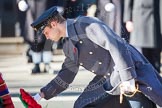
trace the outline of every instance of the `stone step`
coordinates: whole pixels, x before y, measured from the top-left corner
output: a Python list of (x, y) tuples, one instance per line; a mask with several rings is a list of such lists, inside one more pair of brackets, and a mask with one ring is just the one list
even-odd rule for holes
[[(0, 40), (0, 55), (14, 55), (21, 54), (25, 54), (28, 48), (29, 48), (28, 44), (24, 43), (24, 41), (23, 37), (1, 37)], [(58, 55), (62, 55), (63, 53), (62, 49), (55, 49), (53, 52), (53, 54)]]
[(0, 40), (0, 44), (14, 44), (12, 43), (19, 44), (24, 43), (24, 41), (23, 37), (1, 37)]
[(0, 38), (0, 55), (13, 54), (22, 54), (26, 51), (27, 47), (27, 46), (24, 42), (24, 41), (23, 37), (2, 37), (4, 38)]

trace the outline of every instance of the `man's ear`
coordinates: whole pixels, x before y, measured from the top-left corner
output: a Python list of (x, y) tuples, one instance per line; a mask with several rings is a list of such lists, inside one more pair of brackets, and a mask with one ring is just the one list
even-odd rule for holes
[(56, 26), (57, 28), (57, 22), (56, 21), (52, 21), (51, 24), (51, 26), (55, 28)]

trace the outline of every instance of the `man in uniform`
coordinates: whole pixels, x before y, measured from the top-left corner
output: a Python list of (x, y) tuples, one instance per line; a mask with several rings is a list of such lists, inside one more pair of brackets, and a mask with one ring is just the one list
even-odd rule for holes
[[(96, 75), (76, 101), (73, 108), (90, 108), (104, 108), (102, 99), (107, 99), (107, 103), (112, 104), (112, 107), (116, 105), (116, 108), (121, 108), (123, 104), (117, 104), (112, 98), (118, 95), (118, 99), (120, 94), (128, 94), (136, 92), (136, 83), (138, 90), (142, 92), (142, 93), (137, 92), (136, 94), (131, 97), (127, 98), (131, 108), (155, 108), (155, 103), (162, 107), (162, 79), (157, 72), (144, 56), (138, 52), (135, 48), (130, 45), (124, 40), (118, 36), (107, 26), (102, 22), (96, 18), (87, 17), (83, 16), (76, 19), (69, 19), (65, 20), (58, 12), (56, 7), (52, 7), (46, 11), (35, 21), (31, 25), (35, 30), (39, 32), (44, 34), (47, 39), (54, 41), (58, 41), (62, 37), (64, 42), (63, 46), (63, 50), (65, 54), (66, 58), (58, 75), (45, 86), (41, 89), (39, 93), (32, 97), (38, 102), (41, 98), (49, 99), (57, 95), (69, 87), (69, 86), (73, 81), (77, 73), (80, 65), (82, 66)], [(126, 105), (122, 107), (127, 108)]]

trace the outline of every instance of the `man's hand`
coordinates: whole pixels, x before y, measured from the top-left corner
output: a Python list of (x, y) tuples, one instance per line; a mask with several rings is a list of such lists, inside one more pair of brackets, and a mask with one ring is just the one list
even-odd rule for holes
[(133, 26), (133, 22), (131, 21), (127, 21), (126, 24), (126, 28), (128, 32), (132, 32), (134, 28)]
[(135, 80), (134, 79), (130, 79), (132, 80), (122, 82), (120, 86), (121, 95), (122, 94), (132, 92), (134, 92), (136, 89), (135, 84)]

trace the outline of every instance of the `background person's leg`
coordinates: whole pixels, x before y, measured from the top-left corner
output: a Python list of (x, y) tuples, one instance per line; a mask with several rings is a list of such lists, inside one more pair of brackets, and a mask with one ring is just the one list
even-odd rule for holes
[(32, 74), (39, 73), (40, 73), (40, 69), (39, 65), (41, 62), (41, 52), (32, 52), (32, 59), (34, 64), (34, 68), (32, 70)]
[(50, 51), (43, 51), (43, 62), (45, 65), (44, 72), (49, 72), (50, 68), (50, 63), (52, 60), (52, 52)]

